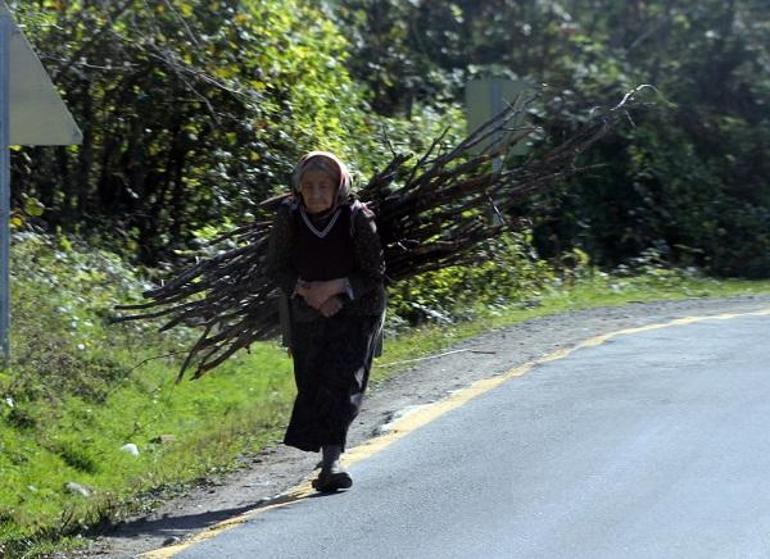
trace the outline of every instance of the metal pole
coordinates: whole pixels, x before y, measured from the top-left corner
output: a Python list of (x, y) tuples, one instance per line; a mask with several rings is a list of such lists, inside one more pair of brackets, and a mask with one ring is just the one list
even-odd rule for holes
[(13, 29), (10, 15), (0, 15), (0, 348), (3, 360), (2, 365), (4, 369), (8, 368), (10, 357), (10, 301), (9, 278), (10, 226), (10, 53), (11, 34)]

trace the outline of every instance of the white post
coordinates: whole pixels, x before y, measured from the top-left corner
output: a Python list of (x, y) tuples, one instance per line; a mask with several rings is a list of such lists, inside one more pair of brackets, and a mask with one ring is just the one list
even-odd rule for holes
[[(490, 100), (491, 114), (495, 115), (501, 112), (504, 107), (502, 92), (501, 82), (498, 78), (491, 81), (490, 94)], [(502, 168), (502, 156), (499, 156), (492, 161), (492, 169), (494, 173), (499, 173)], [(497, 143), (503, 139), (502, 138), (495, 137), (493, 142)]]
[[(500, 114), (504, 107), (504, 102), (502, 90), (502, 81), (498, 79), (491, 80), (490, 95), (489, 99), (492, 115)], [(488, 213), (493, 224), (500, 225), (504, 223), (504, 219), (497, 208), (493, 200), (489, 199), (493, 210)], [(501, 173), (503, 165), (504, 155), (499, 155), (492, 160), (492, 172), (497, 175)], [(493, 145), (502, 141), (503, 137), (495, 137), (493, 140)]]
[(0, 351), (2, 352), (3, 368), (8, 368), (10, 357), (10, 344), (9, 340), (10, 322), (9, 259), (10, 245), (10, 110), (10, 45), (13, 26), (10, 15), (6, 13), (0, 13)]

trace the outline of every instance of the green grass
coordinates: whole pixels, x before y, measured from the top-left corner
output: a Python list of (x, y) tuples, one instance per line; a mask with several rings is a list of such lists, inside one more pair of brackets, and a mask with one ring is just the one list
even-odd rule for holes
[[(189, 347), (190, 332), (158, 337), (153, 328), (140, 324), (108, 325), (108, 310), (118, 301), (134, 300), (142, 284), (120, 261), (92, 249), (80, 249), (32, 236), (14, 245), (14, 357), (11, 369), (0, 375), (0, 556), (43, 557), (52, 550), (79, 544), (73, 536), (105, 520), (114, 520), (149, 507), (193, 482), (238, 467), (239, 458), (279, 439), (287, 420), (294, 392), (290, 359), (275, 343), (253, 344), (251, 353), (236, 356), (214, 372), (197, 381), (174, 384), (180, 356), (150, 359)], [(399, 370), (385, 365), (437, 352), (455, 342), (493, 328), (562, 311), (640, 301), (761, 293), (770, 293), (770, 282), (717, 281), (688, 277), (680, 273), (650, 269), (642, 277), (620, 278), (591, 273), (567, 286), (552, 284), (531, 295), (527, 304), (475, 308), (462, 313), (474, 319), (447, 326), (428, 326), (408, 331), (386, 341), (385, 354), (376, 364), (372, 379), (378, 382)], [(65, 489), (71, 481), (89, 488), (91, 496), (85, 497)], [(139, 457), (120, 450), (125, 443), (137, 444)], [(173, 435), (171, 442), (152, 442), (162, 435)]]
[(630, 303), (688, 299), (693, 298), (715, 298), (745, 295), (770, 294), (770, 281), (719, 280), (699, 277), (690, 277), (677, 271), (659, 270), (649, 270), (644, 275), (621, 278), (601, 273), (590, 274), (567, 285), (560, 284), (547, 287), (527, 301), (496, 307), (480, 307), (474, 310), (472, 319), (449, 325), (428, 325), (413, 329), (393, 340), (386, 341), (386, 351), (375, 367), (374, 380), (382, 380), (397, 371), (390, 364), (438, 352), (457, 342), (478, 335), (483, 332), (539, 317), (582, 309), (619, 306)]
[[(151, 364), (145, 366), (98, 403), (78, 396), (66, 396), (51, 406), (45, 401), (14, 403), (14, 409), (6, 405), (5, 420), (0, 425), (0, 469), (2, 476), (0, 487), (0, 542), (25, 540), (48, 534), (73, 533), (107, 518), (114, 519), (148, 504), (147, 500), (133, 501), (137, 494), (180, 485), (233, 467), (241, 454), (255, 451), (276, 437), (288, 414), (293, 386), (289, 361), (280, 349), (261, 343), (250, 355), (242, 356), (223, 366), (217, 373), (195, 382), (173, 383), (175, 367)], [(67, 482), (75, 482), (90, 489), (93, 496), (86, 498), (65, 490)], [(138, 458), (120, 450), (125, 443), (135, 443), (140, 451)], [(115, 359), (129, 363), (138, 356), (128, 353)], [(154, 442), (162, 435), (172, 435), (174, 440), (163, 443)]]
[[(88, 253), (35, 237), (14, 245), (12, 365), (0, 377), (0, 556), (41, 556), (60, 538), (152, 505), (155, 496), (175, 491), (194, 481), (237, 466), (239, 456), (256, 451), (278, 437), (289, 413), (294, 390), (290, 359), (275, 343), (254, 344), (250, 354), (241, 354), (199, 381), (174, 384), (180, 356), (152, 359), (189, 347), (190, 333), (159, 337), (150, 326), (134, 323), (122, 325), (108, 324), (109, 309), (117, 302), (133, 299), (141, 286), (128, 269), (109, 255)], [(89, 489), (89, 498), (66, 489), (71, 481)], [(120, 450), (127, 442), (138, 446), (139, 457)], [(171, 435), (162, 443), (154, 442), (162, 435)], [(31, 261), (37, 264), (34, 268), (24, 265)]]

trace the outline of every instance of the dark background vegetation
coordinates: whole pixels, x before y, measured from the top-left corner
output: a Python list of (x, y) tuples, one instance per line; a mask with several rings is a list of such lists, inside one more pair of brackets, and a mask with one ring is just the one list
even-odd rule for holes
[(586, 155), (583, 162), (605, 165), (521, 209), (533, 219), (533, 242), (540, 255), (557, 261), (577, 247), (601, 267), (614, 268), (651, 251), (670, 265), (699, 267), (718, 276), (768, 277), (770, 273), (770, 4), (764, 0), (412, 0), (343, 0), (320, 2), (301, 0), (24, 0), (10, 3), (85, 133), (79, 148), (35, 148), (16, 151), (13, 162), (14, 200), (20, 222), (80, 235), (148, 266), (172, 259), (194, 241), (251, 218), (256, 203), (285, 185), (288, 172), (300, 153), (318, 147), (336, 150), (364, 177), (388, 158), (385, 136), (399, 148), (419, 150), (445, 125), (458, 122), (466, 81), (479, 76), (509, 76), (544, 85), (544, 101), (533, 110), (533, 116), (555, 139), (579, 126), (593, 105), (611, 106), (640, 83), (653, 84), (660, 93), (653, 104), (632, 113), (627, 123)]

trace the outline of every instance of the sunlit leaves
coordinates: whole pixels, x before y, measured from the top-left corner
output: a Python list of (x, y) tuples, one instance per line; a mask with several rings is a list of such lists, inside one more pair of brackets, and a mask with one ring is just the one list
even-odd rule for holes
[(25, 201), (24, 206), (24, 210), (26, 214), (32, 217), (38, 217), (42, 216), (45, 209), (45, 207), (40, 201), (33, 197), (28, 197)]
[(333, 22), (312, 2), (301, 0), (165, 0), (150, 3), (140, 0), (124, 3), (51, 3), (43, 0), (18, 8), (17, 16), (32, 25), (44, 15), (51, 25), (35, 25), (31, 37), (58, 80), (75, 117), (87, 133), (84, 147), (71, 151), (35, 152), (31, 161), (25, 148), (14, 160), (18, 188), (45, 207), (25, 206), (23, 212), (69, 229), (86, 220), (90, 231), (121, 231), (108, 237), (122, 250), (140, 250), (142, 259), (150, 261), (171, 254), (175, 246), (186, 244), (196, 230), (226, 218), (244, 216), (266, 195), (285, 188), (289, 170), (302, 151), (323, 147), (339, 151), (346, 159), (365, 155), (359, 166), (370, 167), (372, 134), (364, 118), (362, 93), (340, 63), (347, 57), (347, 43)]

